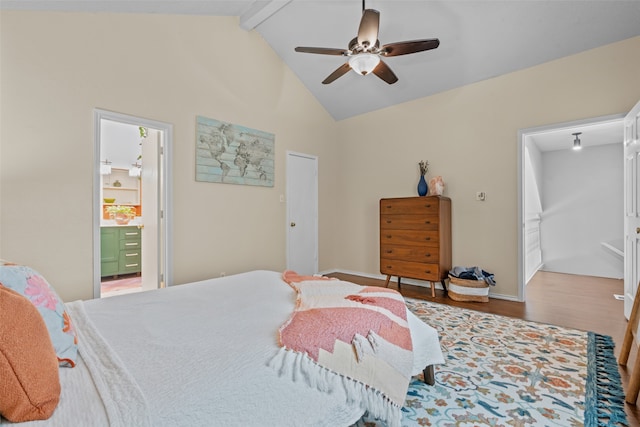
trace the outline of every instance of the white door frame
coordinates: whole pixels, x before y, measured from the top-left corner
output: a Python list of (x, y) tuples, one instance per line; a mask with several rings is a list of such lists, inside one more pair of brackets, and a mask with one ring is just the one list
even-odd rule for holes
[[(291, 156), (300, 157), (309, 159), (314, 161), (316, 171), (317, 173), (318, 165), (318, 158), (317, 156), (291, 151), (287, 151), (286, 154), (286, 198), (287, 202), (286, 229), (286, 254), (287, 254), (286, 258), (287, 269), (291, 269), (291, 249), (290, 239), (291, 227), (290, 225), (292, 220), (289, 201), (291, 200), (292, 194), (291, 184), (295, 181), (296, 177), (292, 176), (291, 170), (289, 166), (289, 160)], [(314, 272), (318, 272), (319, 245), (318, 222), (318, 176), (316, 172), (315, 178), (315, 186), (314, 190), (316, 195), (315, 218), (314, 238), (315, 242)]]
[(160, 215), (159, 237), (161, 249), (159, 266), (161, 271), (160, 277), (161, 285), (168, 286), (173, 285), (172, 256), (172, 210), (171, 161), (173, 130), (172, 124), (157, 121), (95, 108), (94, 113), (94, 152), (93, 195), (93, 276), (94, 290), (93, 295), (95, 299), (100, 297), (101, 276), (100, 271), (100, 222), (102, 215), (102, 201), (100, 195), (100, 184), (101, 120), (108, 120), (156, 129), (162, 133), (163, 150), (160, 162)]
[(624, 119), (624, 174), (625, 178), (624, 197), (624, 311), (626, 319), (630, 318), (635, 296), (638, 291), (638, 281), (640, 277), (640, 192), (639, 184), (640, 180), (640, 136), (640, 100), (630, 111)]
[(518, 301), (525, 301), (526, 272), (525, 263), (526, 252), (524, 235), (525, 229), (525, 220), (524, 216), (525, 212), (524, 202), (525, 198), (525, 191), (524, 187), (525, 183), (524, 175), (525, 153), (525, 143), (527, 137), (534, 135), (567, 128), (574, 128), (578, 126), (593, 125), (619, 120), (621, 125), (626, 114), (617, 114), (607, 116), (599, 117), (543, 126), (523, 129), (518, 131), (517, 145), (517, 177), (518, 207), (517, 211), (518, 219), (518, 230), (517, 234), (518, 254)]

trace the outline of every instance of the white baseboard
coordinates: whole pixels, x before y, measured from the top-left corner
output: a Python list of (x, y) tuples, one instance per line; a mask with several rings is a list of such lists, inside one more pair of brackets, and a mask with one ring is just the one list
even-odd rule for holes
[[(354, 275), (381, 280), (386, 280), (386, 275), (378, 274), (372, 274), (349, 270), (339, 269), (327, 269), (318, 273), (324, 275), (332, 273), (338, 273)], [(427, 288), (431, 288), (430, 282), (412, 279), (403, 278), (401, 283), (404, 283)], [(518, 298), (515, 296), (493, 293), (491, 291), (488, 295), (492, 298), (511, 301), (518, 302)], [(436, 289), (443, 289), (440, 282), (435, 282)], [(397, 284), (397, 277), (392, 276), (392, 281)]]
[(531, 274), (526, 278), (525, 285), (525, 287), (528, 283), (538, 271), (542, 269), (544, 265), (543, 263), (540, 263), (538, 266), (533, 269)]

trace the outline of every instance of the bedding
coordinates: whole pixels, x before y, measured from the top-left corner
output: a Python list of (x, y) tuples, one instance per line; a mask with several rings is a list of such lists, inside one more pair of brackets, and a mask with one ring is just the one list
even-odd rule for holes
[[(279, 375), (268, 363), (278, 351), (277, 332), (293, 312), (296, 299), (295, 291), (282, 281), (281, 272), (254, 271), (245, 273), (152, 291), (66, 304), (78, 334), (78, 355), (75, 369), (59, 369), (62, 390), (58, 407), (49, 420), (28, 422), (26, 426), (58, 426), (81, 425), (104, 426), (332, 426), (350, 426), (365, 412), (362, 403), (349, 398), (341, 388), (326, 393)], [(408, 312), (407, 316), (414, 348), (412, 374), (418, 374), (426, 365), (444, 363), (436, 331)]]
[[(412, 344), (404, 299), (399, 292), (387, 288), (364, 286), (328, 277), (301, 276), (292, 271), (285, 271), (283, 278), (297, 293), (295, 311), (279, 331), (279, 344), (283, 347), (271, 363), (282, 372), (288, 372), (293, 381), (300, 380), (321, 390), (329, 388), (344, 387), (352, 400), (364, 402), (365, 408), (371, 416), (382, 420), (390, 427), (400, 426), (402, 408), (408, 390), (413, 359)], [(326, 371), (341, 374), (327, 376)]]

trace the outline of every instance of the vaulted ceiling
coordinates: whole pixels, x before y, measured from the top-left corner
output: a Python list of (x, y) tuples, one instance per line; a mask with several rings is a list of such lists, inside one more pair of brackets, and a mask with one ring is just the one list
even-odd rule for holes
[[(309, 46), (347, 49), (350, 40), (357, 35), (364, 2), (360, 0), (146, 0), (1, 0), (0, 9), (88, 12), (143, 13), (239, 16), (239, 26), (248, 31), (257, 31), (324, 107), (334, 119), (340, 120), (491, 78), (615, 42), (640, 35), (640, 0), (367, 0), (364, 6), (380, 11), (379, 45), (400, 41), (433, 38), (441, 40), (438, 49), (408, 55), (385, 58), (386, 62), (400, 79), (391, 86), (373, 75), (361, 76), (350, 71), (329, 85), (321, 84), (325, 78), (346, 61), (345, 57), (294, 52), (296, 46)], [(573, 140), (571, 132), (584, 131), (582, 138), (586, 145), (622, 142), (621, 126), (609, 124), (594, 127), (578, 126), (540, 134), (533, 138), (542, 151), (570, 148)]]
[(391, 86), (373, 75), (361, 76), (351, 71), (327, 86), (320, 83), (335, 69), (345, 62), (345, 57), (294, 52), (295, 46), (313, 46), (346, 49), (350, 40), (356, 36), (362, 13), (362, 0), (273, 0), (269, 1), (227, 0), (134, 0), (124, 1), (102, 0), (3, 0), (0, 4), (1, 9), (214, 15), (239, 17), (239, 25), (246, 30), (258, 32), (333, 117), (339, 120), (487, 79), (625, 39), (640, 35), (640, 0), (634, 0), (409, 0), (368, 0), (365, 7), (380, 10), (380, 44), (416, 39), (439, 38), (440, 46), (434, 50), (384, 59), (400, 80)]

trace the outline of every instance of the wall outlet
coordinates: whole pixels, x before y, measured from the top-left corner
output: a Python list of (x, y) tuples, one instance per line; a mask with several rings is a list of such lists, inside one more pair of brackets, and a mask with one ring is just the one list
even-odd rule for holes
[(485, 192), (476, 192), (476, 201), (485, 201), (486, 197), (486, 196)]

